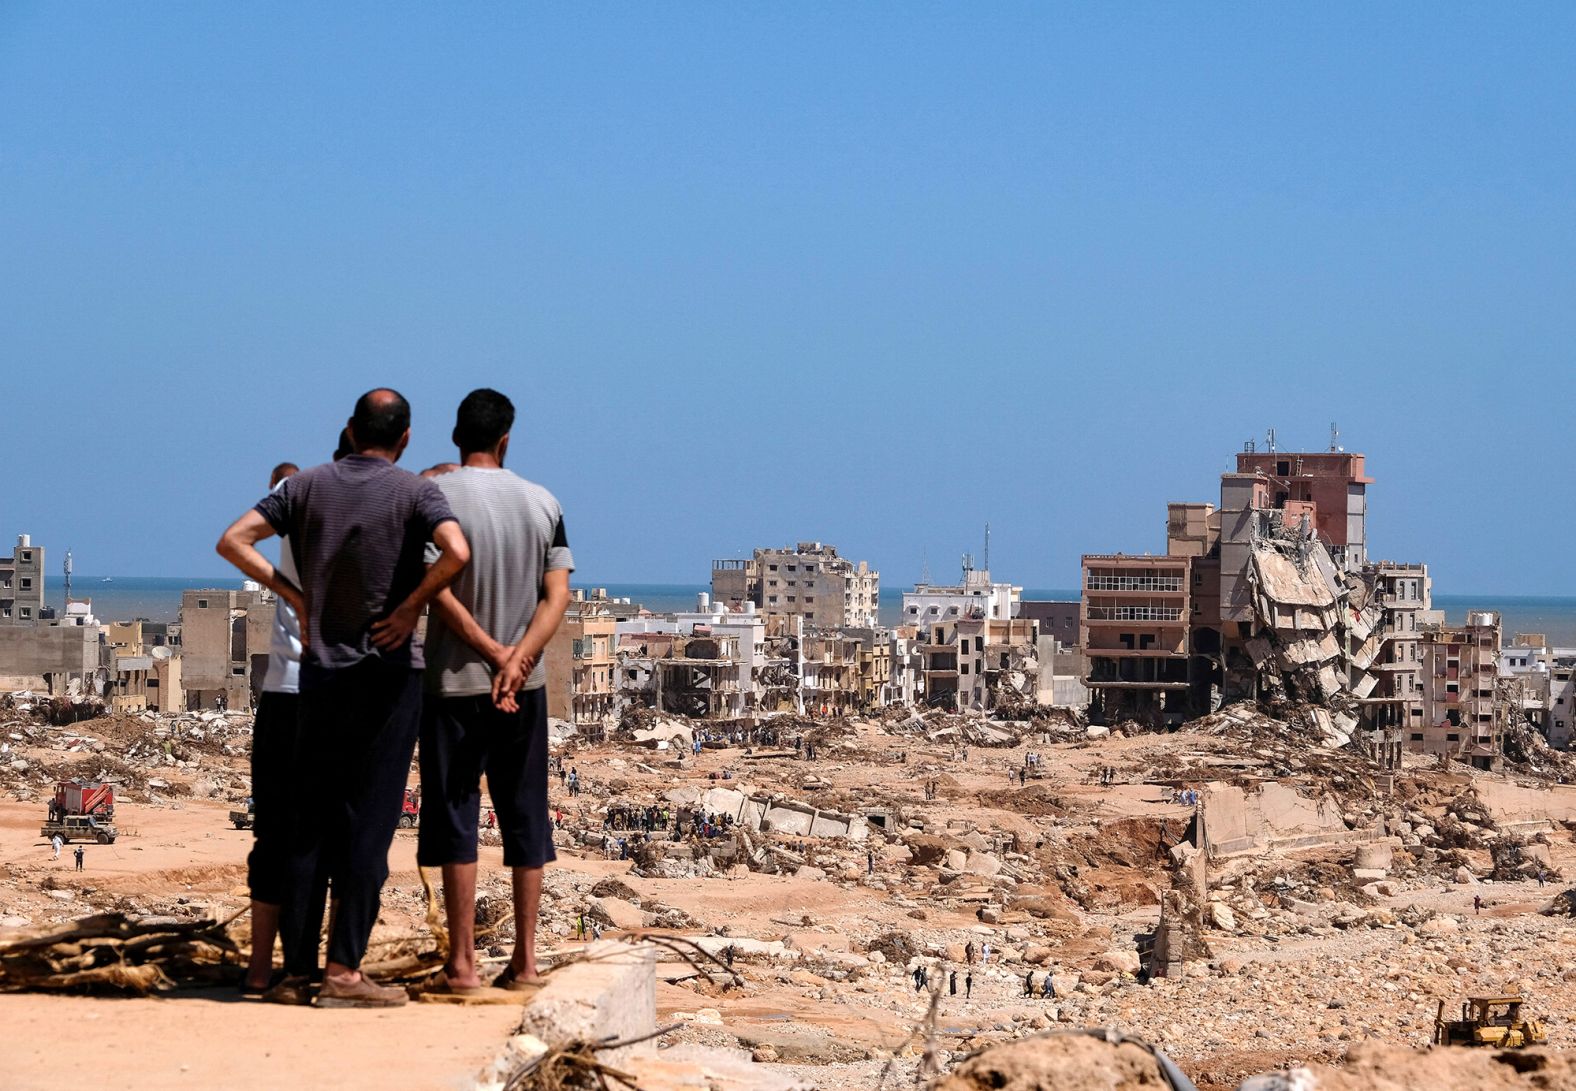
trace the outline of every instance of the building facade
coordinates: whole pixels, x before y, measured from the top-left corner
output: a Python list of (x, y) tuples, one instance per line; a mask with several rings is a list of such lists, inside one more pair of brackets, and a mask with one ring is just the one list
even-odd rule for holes
[(549, 716), (579, 725), (601, 724), (616, 718), (617, 662), (617, 620), (593, 603), (572, 603), (563, 621), (543, 652)]
[(1406, 748), (1430, 754), (1445, 754), (1487, 769), (1498, 757), (1504, 723), (1496, 693), (1497, 663), (1500, 652), (1501, 627), (1499, 614), (1489, 611), (1469, 611), (1463, 625), (1428, 625), (1421, 634), (1423, 723), (1407, 733)]
[(940, 622), (968, 618), (1007, 620), (1017, 616), (1022, 589), (1009, 583), (992, 582), (989, 570), (973, 568), (966, 564), (959, 583), (953, 585), (917, 584), (913, 591), (905, 592), (902, 601), (902, 620), (904, 624), (927, 626)]
[(818, 542), (801, 542), (791, 549), (757, 549), (749, 560), (714, 560), (712, 568), (712, 595), (720, 604), (738, 606), (751, 601), (768, 616), (794, 616), (808, 627), (827, 628), (876, 626), (879, 612), (879, 574), (862, 561), (856, 563), (839, 556), (835, 547)]
[(1082, 559), (1082, 629), (1088, 673), (1084, 684), (1107, 719), (1132, 718), (1149, 721), (1180, 717), (1190, 710), (1190, 672), (1192, 600), (1190, 556), (1085, 555)]
[(182, 676), (189, 709), (205, 710), (221, 707), (232, 710), (250, 710), (266, 673), (275, 605), (273, 597), (253, 584), (241, 590), (199, 589), (183, 591), (181, 610)]
[(8, 557), (0, 556), (0, 625), (13, 624), (30, 624), (45, 617), (45, 551), (43, 547), (34, 545), (27, 534), (18, 535), (12, 555)]

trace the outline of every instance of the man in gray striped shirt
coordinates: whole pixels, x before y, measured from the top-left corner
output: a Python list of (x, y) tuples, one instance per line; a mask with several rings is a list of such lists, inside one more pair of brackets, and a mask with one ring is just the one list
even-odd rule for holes
[(466, 535), (472, 563), (435, 601), (429, 626), (420, 750), (422, 790), (418, 863), (442, 868), (451, 952), (440, 989), (459, 993), (482, 986), (475, 967), (474, 911), (481, 776), (484, 772), (502, 835), (504, 864), (513, 870), (516, 935), (515, 956), (493, 984), (503, 987), (522, 985), (536, 977), (535, 934), (544, 864), (555, 859), (547, 796), (547, 715), (542, 652), (562, 620), (569, 598), (569, 577), (573, 567), (560, 506), (551, 493), (503, 468), (515, 414), (509, 399), (496, 391), (480, 388), (461, 401), (453, 436), (461, 455), (462, 467), (434, 478)]
[[(466, 566), (470, 551), (448, 504), (435, 485), (395, 466), (409, 441), (410, 407), (398, 392), (381, 388), (362, 396), (347, 427), (355, 453), (293, 475), (224, 533), (218, 551), (250, 577), (273, 589), (295, 610), (301, 623), (300, 706), (291, 756), (289, 871), (279, 920), (288, 977), (267, 996), (281, 1002), (306, 1003), (309, 979), (316, 970), (325, 883), (337, 900), (318, 1005), (325, 1007), (380, 1007), (405, 1003), (405, 991), (375, 984), (359, 972), (388, 875), (388, 852), (400, 814), (420, 717), (422, 648), (412, 635), (424, 607)], [(301, 581), (299, 587), (281, 575), (255, 547), (272, 534), (285, 535)], [(436, 541), (440, 554), (430, 566), (424, 566), (425, 543)]]

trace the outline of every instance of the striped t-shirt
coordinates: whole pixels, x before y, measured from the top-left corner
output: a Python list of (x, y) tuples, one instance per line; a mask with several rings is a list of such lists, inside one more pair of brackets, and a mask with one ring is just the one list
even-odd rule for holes
[[(450, 587), (485, 632), (504, 645), (516, 644), (522, 638), (540, 601), (544, 572), (574, 568), (559, 502), (548, 490), (505, 469), (463, 467), (434, 479), (459, 521), (471, 549), (471, 562)], [(474, 696), (491, 692), (492, 667), (432, 612), (428, 627), (425, 685), (428, 692), (449, 696)], [(523, 688), (532, 690), (546, 684), (541, 658)]]
[(300, 679), (303, 692), (328, 672), (349, 667), (376, 655), (395, 665), (422, 668), (422, 647), (414, 638), (395, 650), (378, 650), (371, 641), (371, 625), (402, 603), (425, 576), (425, 547), (437, 526), (456, 517), (435, 484), (376, 456), (354, 454), (295, 474), (256, 505), (256, 509), (286, 540), (296, 565), (307, 606), (306, 643)]

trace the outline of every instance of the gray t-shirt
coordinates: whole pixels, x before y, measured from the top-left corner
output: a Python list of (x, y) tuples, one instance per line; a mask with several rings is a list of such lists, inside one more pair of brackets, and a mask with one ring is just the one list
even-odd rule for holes
[[(521, 640), (540, 601), (544, 572), (573, 569), (561, 508), (555, 497), (544, 488), (505, 469), (464, 467), (434, 479), (461, 525), (471, 549), (471, 562), (450, 587), (452, 591), (487, 633), (505, 646)], [(491, 692), (492, 669), (482, 657), (444, 624), (435, 611), (430, 616), (427, 639), (425, 685), (428, 692), (449, 696), (473, 696)], [(547, 679), (540, 659), (523, 688), (541, 688)]]

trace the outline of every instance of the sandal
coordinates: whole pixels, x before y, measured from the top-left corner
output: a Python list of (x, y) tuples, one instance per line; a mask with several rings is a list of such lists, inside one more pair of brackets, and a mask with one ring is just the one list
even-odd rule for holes
[(260, 988), (249, 984), (244, 974), (238, 985), (238, 992), (243, 999), (262, 999), (268, 991), (281, 983), (286, 975), (282, 968), (273, 970), (266, 985)]
[(510, 991), (521, 992), (534, 991), (542, 987), (544, 983), (539, 975), (535, 980), (521, 979), (512, 965), (507, 963), (503, 970), (493, 980), (491, 987)]
[(484, 986), (458, 986), (451, 983), (445, 969), (436, 976), (424, 983), (420, 991), (424, 994), (452, 996), (460, 997), (477, 996), (485, 994), (488, 989)]

